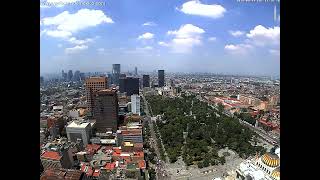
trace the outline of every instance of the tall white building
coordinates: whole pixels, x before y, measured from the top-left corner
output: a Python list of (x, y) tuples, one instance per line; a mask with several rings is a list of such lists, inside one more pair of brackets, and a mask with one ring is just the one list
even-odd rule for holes
[(135, 114), (138, 114), (140, 117), (140, 96), (135, 94), (133, 95), (131, 95), (131, 112)]

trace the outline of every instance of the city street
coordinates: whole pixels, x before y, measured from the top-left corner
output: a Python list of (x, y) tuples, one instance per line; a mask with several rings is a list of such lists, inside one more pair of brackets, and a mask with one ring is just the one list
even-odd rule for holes
[[(143, 95), (142, 96), (143, 101), (144, 99), (146, 117), (145, 120), (148, 120), (144, 123), (148, 123), (150, 128), (151, 135), (150, 142), (150, 146), (154, 148), (157, 156), (156, 159), (157, 163), (155, 168), (157, 179), (162, 180), (166, 180), (171, 179), (166, 170), (165, 162), (161, 161), (160, 158), (160, 152), (158, 148), (157, 139), (156, 135), (155, 134), (153, 123), (151, 122), (151, 118), (149, 110), (149, 106), (148, 103)], [(152, 113), (152, 110), (151, 111)]]

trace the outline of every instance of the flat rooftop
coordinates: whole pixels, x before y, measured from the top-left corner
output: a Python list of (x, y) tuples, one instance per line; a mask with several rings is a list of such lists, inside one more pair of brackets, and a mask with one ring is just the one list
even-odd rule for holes
[(79, 123), (81, 122), (77, 123), (76, 121), (74, 121), (67, 126), (67, 127), (72, 128), (83, 128), (87, 127), (90, 123), (91, 122), (83, 122)]

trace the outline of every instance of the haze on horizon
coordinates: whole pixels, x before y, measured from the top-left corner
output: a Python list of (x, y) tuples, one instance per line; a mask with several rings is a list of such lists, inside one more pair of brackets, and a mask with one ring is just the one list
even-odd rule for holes
[(168, 72), (201, 72), (235, 74), (264, 75), (271, 75), (276, 76), (280, 74), (280, 15), (275, 21), (274, 16), (274, 6), (280, 11), (279, 3), (239, 3), (235, 1), (207, 0), (182, 1), (177, 0), (155, 1), (146, 0), (116, 1), (106, 1), (105, 6), (41, 6), (40, 33), (40, 74), (61, 73), (61, 70), (79, 70), (83, 72), (111, 72), (112, 64), (119, 63), (123, 72), (133, 71), (135, 66), (140, 71), (151, 72), (158, 69), (164, 69)]

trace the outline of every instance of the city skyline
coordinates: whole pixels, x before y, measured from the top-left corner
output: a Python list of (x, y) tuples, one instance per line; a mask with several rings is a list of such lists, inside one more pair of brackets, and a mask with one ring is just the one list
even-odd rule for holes
[[(79, 70), (83, 72), (94, 71), (107, 72), (112, 70), (112, 64), (121, 64), (121, 72), (133, 71), (136, 66), (139, 71), (151, 72), (162, 68), (167, 72), (187, 72), (191, 73), (200, 72), (235, 74), (266, 75), (278, 76), (280, 72), (280, 58), (279, 54), (280, 34), (280, 17), (274, 21), (274, 7), (279, 14), (279, 3), (242, 3), (235, 1), (215, 1), (211, 0), (191, 1), (122, 1), (105, 1), (105, 6), (67, 5), (60, 7), (41, 6), (40, 32), (41, 53), (40, 68), (41, 74), (55, 73), (60, 74), (61, 70)], [(85, 18), (90, 21), (80, 21)]]

